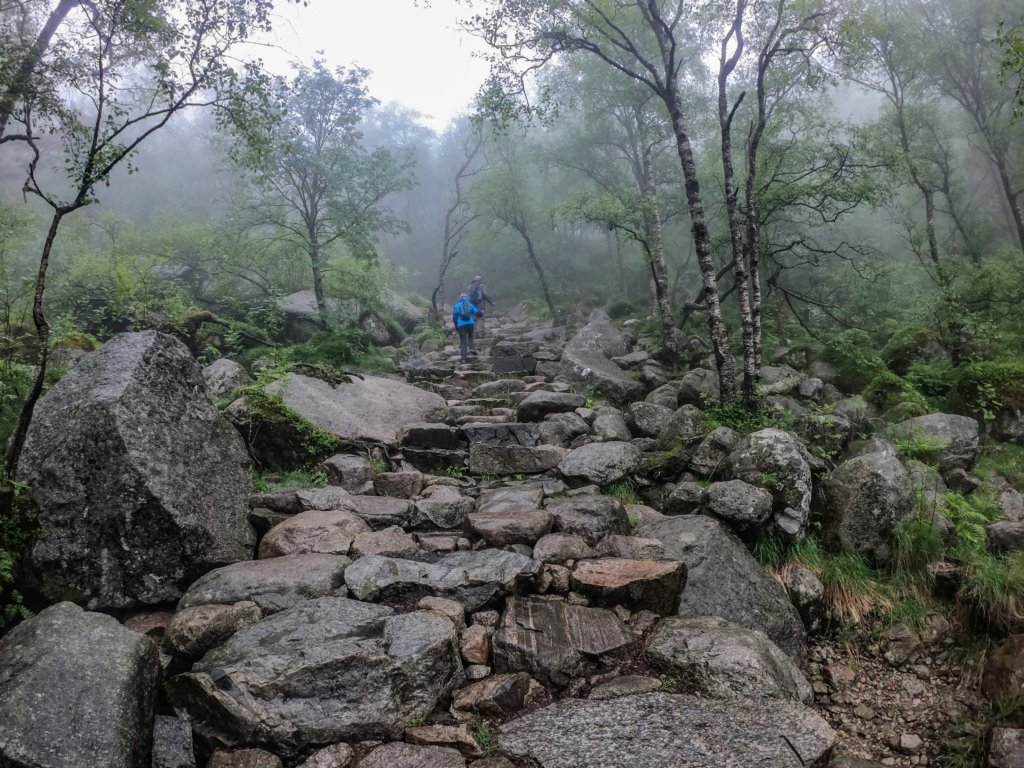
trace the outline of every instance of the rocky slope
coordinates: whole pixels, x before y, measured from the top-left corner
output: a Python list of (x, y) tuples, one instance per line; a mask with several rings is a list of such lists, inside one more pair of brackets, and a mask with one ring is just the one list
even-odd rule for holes
[[(385, 379), (330, 384), (295, 374), (274, 386), (288, 405), (350, 448), (323, 463), (329, 486), (254, 494), (234, 470), (237, 438), (208, 402), (193, 366), (166, 337), (123, 336), (88, 358), (41, 404), (29, 465), (45, 532), (35, 560), (44, 565), (50, 597), (113, 611), (123, 623), (62, 601), (0, 638), (0, 766), (406, 768), (430, 767), (659, 768), (934, 765), (945, 728), (979, 704), (977, 682), (956, 663), (948, 621), (932, 616), (923, 632), (901, 625), (839, 643), (822, 635), (823, 586), (807, 568), (774, 575), (756, 561), (746, 543), (763, 534), (791, 542), (815, 525), (833, 546), (884, 558), (894, 528), (910, 514), (916, 482), (883, 438), (849, 445), (869, 424), (865, 403), (838, 392), (821, 363), (806, 374), (781, 366), (764, 369), (764, 389), (791, 429), (763, 429), (744, 434), (711, 422), (704, 412), (716, 393), (714, 373), (698, 366), (676, 381), (634, 343), (633, 322), (620, 329), (599, 312), (574, 336), (511, 318), (490, 318), (479, 361), (459, 367), (455, 349), (416, 350), (405, 367), (407, 382)], [(969, 471), (979, 442), (976, 422), (937, 413), (903, 428), (944, 438), (940, 469), (948, 482)], [(995, 657), (985, 692), (1003, 698), (1019, 694), (1024, 676), (1021, 642), (1011, 640)], [(1002, 727), (991, 737), (990, 766), (1022, 766), (1022, 731)], [(289, 437), (245, 429), (251, 453), (264, 456)], [(211, 391), (245, 378), (221, 362), (208, 372)], [(87, 459), (60, 458), (65, 443), (88, 446)], [(171, 491), (146, 472), (160, 465), (160, 478), (188, 477)], [(827, 418), (794, 398), (832, 404)], [(241, 402), (228, 408), (236, 424), (248, 424)], [(233, 515), (233, 505), (248, 502), (248, 521)]]

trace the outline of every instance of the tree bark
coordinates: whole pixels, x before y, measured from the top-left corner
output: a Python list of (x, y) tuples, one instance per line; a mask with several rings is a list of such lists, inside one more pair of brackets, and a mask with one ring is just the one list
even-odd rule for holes
[(547, 305), (553, 320), (557, 321), (557, 312), (550, 293), (545, 273), (537, 256), (531, 238), (524, 222), (520, 221), (515, 221), (510, 224), (520, 235), (523, 239), (526, 245), (528, 258), (533, 268), (536, 273)]
[(662, 221), (658, 204), (656, 184), (653, 168), (653, 147), (647, 143), (642, 149), (642, 191), (644, 226), (649, 249), (648, 254), (652, 278), (651, 282), (655, 307), (660, 319), (662, 328), (662, 357), (664, 362), (674, 365), (678, 363), (681, 347), (680, 333), (677, 328), (669, 296), (668, 271), (665, 255)]
[(309, 233), (309, 254), (311, 261), (311, 268), (313, 279), (313, 288), (318, 312), (321, 324), (325, 330), (329, 329), (330, 320), (324, 293), (321, 248), (316, 233), (311, 229)]
[[(50, 328), (44, 313), (44, 294), (50, 257), (60, 224), (65, 214), (64, 209), (57, 209), (53, 214), (38, 267), (33, 303), (32, 314), (37, 333), (39, 345), (36, 362), (37, 369), (32, 386), (19, 414), (16, 426), (6, 452), (3, 478), (7, 486), (11, 485), (15, 478), (35, 406), (43, 390), (47, 368), (50, 332)], [(0, 508), (0, 516), (8, 511)], [(2, 503), (8, 503), (4, 497)]]

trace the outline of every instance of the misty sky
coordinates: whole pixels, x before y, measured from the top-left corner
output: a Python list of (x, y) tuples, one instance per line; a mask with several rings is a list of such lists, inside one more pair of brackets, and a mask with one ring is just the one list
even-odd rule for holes
[(487, 72), (486, 64), (470, 54), (483, 48), (479, 41), (457, 31), (457, 19), (467, 11), (453, 0), (431, 0), (429, 8), (415, 7), (412, 0), (311, 0), (306, 8), (277, 3), (279, 18), (275, 24), (276, 43), (283, 51), (264, 50), (260, 54), (273, 70), (286, 73), (288, 60), (297, 59), (307, 63), (321, 50), (329, 65), (348, 65), (354, 62), (371, 70), (370, 91), (383, 103), (397, 101), (424, 114), (424, 122), (436, 130), (442, 130), (450, 119), (467, 107)]

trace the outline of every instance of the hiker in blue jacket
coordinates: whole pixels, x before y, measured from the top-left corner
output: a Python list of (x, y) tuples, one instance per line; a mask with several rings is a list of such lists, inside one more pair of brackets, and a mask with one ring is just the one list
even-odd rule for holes
[(461, 362), (466, 363), (469, 353), (476, 354), (473, 345), (475, 318), (484, 316), (482, 312), (472, 303), (466, 293), (462, 293), (453, 308), (452, 315), (453, 323), (458, 331), (460, 339), (460, 352)]

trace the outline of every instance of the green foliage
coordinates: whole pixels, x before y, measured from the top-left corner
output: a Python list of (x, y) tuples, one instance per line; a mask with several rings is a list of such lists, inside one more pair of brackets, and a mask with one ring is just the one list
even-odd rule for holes
[(1020, 632), (1024, 625), (1024, 552), (1016, 552), (1003, 556), (997, 556), (979, 549), (967, 564), (959, 597), (974, 609), (981, 618), (999, 631), (1006, 633)]
[(281, 472), (270, 470), (253, 470), (251, 475), (255, 492), (260, 493), (266, 493), (283, 488), (321, 488), (327, 485), (328, 479), (325, 471), (321, 467), (310, 469), (300, 468)]
[(938, 466), (940, 453), (946, 446), (946, 442), (940, 437), (915, 433), (908, 435), (896, 435), (892, 439), (898, 458), (904, 462), (915, 460), (931, 466)]
[(863, 387), (876, 376), (885, 371), (885, 363), (877, 352), (877, 345), (868, 333), (859, 329), (851, 329), (838, 334), (826, 344), (826, 357), (836, 368), (844, 384), (851, 390), (857, 390)]
[(616, 499), (625, 505), (641, 504), (642, 502), (637, 492), (636, 484), (632, 481), (628, 479), (624, 479), (607, 487), (604, 491), (605, 495), (612, 497)]
[(921, 361), (914, 361), (909, 367), (905, 376), (906, 381), (925, 397), (935, 399), (944, 398), (952, 389), (954, 381), (954, 369), (948, 361), (940, 360), (931, 362)]
[(1013, 486), (1019, 489), (1024, 488), (1024, 446), (1008, 443), (990, 443), (981, 446), (974, 469), (976, 474), (993, 485), (999, 485), (999, 478), (1003, 478)]
[(934, 563), (942, 560), (945, 553), (945, 543), (940, 529), (932, 520), (923, 515), (915, 514), (902, 523), (895, 532), (893, 542), (892, 568), (897, 581), (912, 591), (930, 589), (934, 579), (929, 567)]
[(965, 410), (987, 420), (993, 419), (1002, 407), (1024, 408), (1024, 362), (1018, 360), (996, 361), (976, 362), (963, 366), (956, 371), (954, 392), (960, 406)]
[[(984, 550), (986, 542), (985, 528), (994, 518), (992, 506), (984, 503), (983, 499), (976, 494), (966, 497), (956, 492), (947, 492), (942, 503), (942, 513), (956, 529), (955, 555), (959, 560), (968, 561)], [(998, 516), (998, 506), (994, 512)]]
[(866, 400), (875, 404), (884, 412), (898, 413), (901, 420), (929, 412), (929, 407), (926, 399), (906, 380), (891, 371), (883, 370), (876, 374), (864, 390), (863, 395)]
[(239, 389), (235, 395), (246, 399), (250, 415), (250, 432), (268, 428), (287, 446), (286, 453), (295, 466), (290, 468), (311, 467), (337, 451), (339, 444), (338, 437), (319, 428), (286, 404), (280, 394), (266, 391), (265, 387), (276, 377), (282, 378), (282, 371), (275, 371), (264, 376), (254, 384)]
[(779, 411), (770, 407), (766, 400), (759, 398), (750, 403), (738, 401), (722, 405), (703, 398), (702, 405), (706, 430), (711, 431), (721, 426), (726, 426), (741, 432), (749, 433), (768, 428), (791, 429), (796, 428), (796, 421), (791, 413)]
[(499, 748), (497, 729), (488, 721), (481, 721), (474, 727), (474, 734), (478, 745), (482, 753), (491, 753), (495, 751)]
[(21, 561), (38, 533), (37, 513), (24, 484), (17, 483), (0, 489), (4, 497), (2, 508), (11, 507), (6, 514), (0, 512), (0, 634), (15, 623), (31, 615), (24, 604), (23, 597), (15, 586)]
[(624, 300), (617, 300), (609, 304), (607, 308), (607, 313), (612, 320), (620, 320), (627, 319), (641, 313), (638, 313), (635, 305), (631, 302)]
[(679, 680), (673, 676), (666, 676), (659, 680), (656, 690), (659, 692), (671, 694), (677, 693), (679, 689)]

